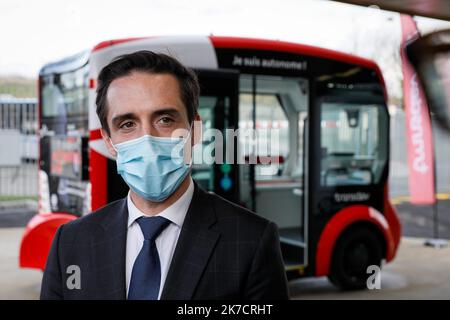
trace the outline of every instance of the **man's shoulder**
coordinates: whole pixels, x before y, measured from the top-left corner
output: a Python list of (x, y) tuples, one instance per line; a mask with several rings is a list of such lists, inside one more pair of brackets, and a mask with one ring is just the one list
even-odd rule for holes
[(239, 228), (234, 230), (240, 230), (243, 232), (248, 232), (257, 234), (261, 234), (269, 225), (274, 225), (274, 223), (260, 216), (254, 212), (244, 207), (230, 201), (214, 193), (208, 192), (208, 194), (212, 202), (217, 219), (219, 224), (230, 224), (234, 226), (239, 225)]
[(106, 205), (86, 215), (64, 224), (64, 231), (67, 235), (68, 232), (78, 232), (84, 230), (91, 230), (94, 228), (104, 225), (108, 225), (109, 221), (112, 219), (114, 214), (122, 214), (124, 207), (126, 204), (126, 198), (122, 198)]

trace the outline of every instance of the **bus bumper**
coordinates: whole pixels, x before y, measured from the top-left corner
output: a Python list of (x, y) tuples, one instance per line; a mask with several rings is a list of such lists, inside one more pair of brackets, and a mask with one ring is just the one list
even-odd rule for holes
[(63, 224), (76, 219), (76, 216), (64, 213), (39, 213), (32, 218), (28, 223), (21, 241), (19, 260), (19, 266), (22, 268), (31, 268), (44, 270), (48, 254), (50, 250), (53, 238), (59, 226)]

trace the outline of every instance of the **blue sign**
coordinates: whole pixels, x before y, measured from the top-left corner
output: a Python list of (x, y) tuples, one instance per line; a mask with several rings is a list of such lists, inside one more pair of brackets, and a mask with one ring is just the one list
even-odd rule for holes
[(222, 177), (222, 179), (220, 181), (220, 185), (223, 190), (226, 191), (230, 190), (231, 186), (232, 188), (233, 183), (229, 176), (225, 175), (227, 176)]

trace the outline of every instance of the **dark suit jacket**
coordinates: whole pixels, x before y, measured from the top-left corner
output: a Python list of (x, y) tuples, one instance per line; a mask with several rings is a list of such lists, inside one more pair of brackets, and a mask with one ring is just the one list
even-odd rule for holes
[[(277, 228), (275, 224), (214, 194), (207, 193), (195, 184), (195, 191), (184, 222), (160, 299), (178, 300), (183, 299), (288, 299), (287, 283), (281, 255)], [(126, 299), (125, 267), (128, 210), (126, 198), (114, 202), (88, 215), (59, 227), (55, 236), (44, 273), (41, 291), (41, 299)], [(81, 289), (68, 289), (67, 279), (73, 274), (73, 270), (66, 270), (71, 265), (79, 266)]]

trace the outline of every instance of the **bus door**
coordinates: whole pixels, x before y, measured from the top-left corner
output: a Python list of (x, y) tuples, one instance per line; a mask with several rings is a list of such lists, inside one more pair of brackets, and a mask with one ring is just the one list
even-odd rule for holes
[(238, 103), (239, 75), (238, 71), (232, 70), (196, 70), (200, 84), (199, 113), (202, 120), (202, 125), (203, 137), (202, 142), (196, 145), (193, 149), (193, 155), (192, 176), (195, 181), (206, 190), (212, 191), (221, 196), (235, 203), (239, 203), (239, 186), (238, 182), (239, 172), (239, 168), (236, 164), (237, 144), (230, 141), (235, 139), (231, 136), (226, 134), (228, 128), (231, 133), (237, 128), (238, 114)]
[[(317, 87), (315, 99), (311, 109), (310, 170), (310, 218), (310, 252), (315, 252), (318, 241), (322, 230), (332, 217), (342, 209), (351, 205), (360, 204), (375, 208), (380, 212), (384, 212), (383, 194), (388, 172), (389, 118), (382, 92), (376, 89), (376, 85), (371, 89), (370, 84), (353, 84), (317, 83)], [(365, 88), (358, 90), (358, 86)]]
[(307, 191), (305, 187), (306, 144), (307, 121), (309, 98), (308, 79), (291, 77), (243, 74), (240, 79), (239, 112), (239, 144), (241, 151), (239, 156), (241, 161), (239, 176), (240, 188), (240, 200), (247, 207), (253, 210), (259, 215), (276, 223), (279, 228), (281, 248), (286, 269), (302, 272), (307, 260), (306, 240), (308, 220), (307, 222), (305, 195)]

